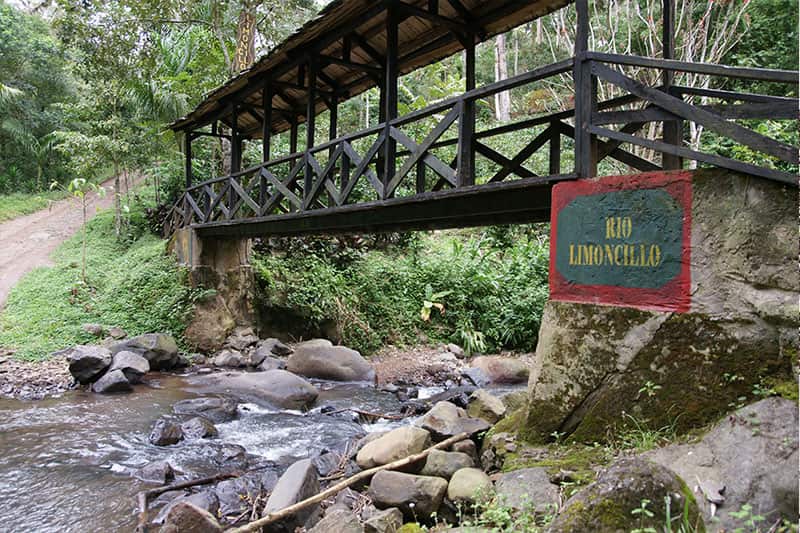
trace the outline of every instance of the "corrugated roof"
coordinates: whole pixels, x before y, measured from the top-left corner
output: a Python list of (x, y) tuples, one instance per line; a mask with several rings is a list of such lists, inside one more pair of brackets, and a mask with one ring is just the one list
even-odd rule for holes
[[(240, 106), (238, 121), (239, 131), (252, 138), (260, 137), (263, 112), (263, 89), (267, 80), (273, 80), (272, 118), (271, 127), (273, 132), (286, 131), (293, 120), (304, 122), (307, 103), (307, 63), (310, 56), (319, 61), (321, 69), (315, 85), (318, 93), (314, 106), (317, 114), (324, 111), (331, 96), (343, 101), (378, 85), (376, 75), (386, 51), (386, 4), (384, 0), (335, 0), (253, 65), (214, 90), (188, 115), (172, 123), (169, 127), (175, 130), (198, 129), (217, 119), (230, 126), (233, 102)], [(399, 72), (403, 74), (447, 57), (463, 49), (463, 45), (451, 28), (479, 27), (481, 33), (476, 40), (484, 40), (567, 5), (574, 0), (439, 0), (438, 14), (441, 18), (423, 16), (420, 10), (427, 10), (429, 0), (410, 0), (393, 4), (405, 8), (405, 16), (398, 26)], [(364, 66), (352, 67), (342, 60), (345, 34), (350, 36), (350, 61)]]

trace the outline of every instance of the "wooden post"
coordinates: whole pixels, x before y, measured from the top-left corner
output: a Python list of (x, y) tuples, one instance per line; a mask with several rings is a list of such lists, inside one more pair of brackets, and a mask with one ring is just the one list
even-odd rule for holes
[(584, 178), (595, 177), (597, 169), (597, 161), (596, 140), (589, 132), (588, 128), (591, 121), (591, 114), (596, 104), (596, 79), (591, 73), (591, 65), (584, 55), (588, 50), (589, 24), (589, 17), (588, 0), (576, 0), (577, 22), (575, 45), (575, 60), (574, 73), (575, 95), (575, 173), (580, 177)]
[(232, 113), (231, 132), (231, 174), (241, 171), (241, 140), (238, 128), (238, 110), (235, 106)]
[(549, 175), (557, 175), (561, 173), (561, 147), (560, 138), (561, 134), (555, 122), (551, 122), (550, 126), (551, 130), (551, 136), (549, 142)]
[[(664, 59), (674, 59), (675, 53), (675, 34), (674, 30), (675, 18), (675, 5), (674, 0), (663, 0), (663, 26), (662, 30), (663, 56)], [(682, 145), (682, 121), (663, 121), (663, 140), (667, 143), (678, 146)], [(664, 169), (669, 170), (681, 169), (684, 165), (681, 156), (665, 153), (662, 154), (662, 165)], [(674, 80), (674, 72), (664, 69), (662, 76), (662, 80), (665, 92), (669, 93)]]
[[(338, 134), (338, 95), (332, 95), (330, 99), (329, 118), (329, 140), (332, 140), (336, 138)], [(335, 148), (335, 146), (331, 146), (330, 151), (330, 156), (332, 156)]]
[[(474, 142), (475, 116), (475, 105), (474, 100), (464, 100), (459, 121), (459, 130), (457, 172), (457, 186), (475, 185), (475, 157)], [(468, 44), (465, 48), (465, 91), (469, 91), (475, 88), (475, 42), (474, 35), (468, 35)]]
[(187, 189), (191, 187), (193, 179), (192, 156), (192, 132), (186, 132), (184, 141), (185, 153), (185, 184)]
[(270, 159), (271, 153), (271, 132), (272, 110), (272, 90), (269, 81), (267, 81), (263, 89), (262, 98), (263, 117), (262, 130), (262, 162), (267, 163)]
[(386, 27), (386, 62), (385, 66), (384, 103), (385, 142), (383, 182), (386, 186), (396, 173), (396, 141), (391, 137), (389, 122), (397, 117), (398, 101), (398, 32), (399, 20), (397, 9), (390, 5), (387, 10)]
[(291, 121), (290, 128), (290, 138), (289, 140), (290, 146), (289, 150), (290, 154), (296, 153), (298, 148), (298, 122), (296, 117)]
[[(308, 69), (308, 84), (306, 120), (306, 161), (304, 167), (304, 188), (303, 190), (304, 206), (308, 200), (308, 196), (311, 192), (313, 185), (313, 170), (308, 161), (310, 154), (310, 150), (314, 147), (315, 141), (315, 126), (316, 110), (315, 106), (316, 100), (316, 80), (317, 62), (315, 56), (311, 55), (309, 58)], [(305, 206), (310, 208), (310, 205)]]

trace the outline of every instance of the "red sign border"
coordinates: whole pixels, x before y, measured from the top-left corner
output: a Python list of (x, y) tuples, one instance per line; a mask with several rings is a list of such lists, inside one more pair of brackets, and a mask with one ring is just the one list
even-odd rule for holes
[[(657, 311), (688, 312), (691, 306), (691, 265), (692, 171), (657, 171), (632, 175), (606, 177), (558, 183), (553, 187), (551, 203), (550, 267), (549, 271), (550, 299), (556, 301), (630, 307), (642, 310)], [(625, 190), (653, 189), (663, 189), (676, 199), (684, 211), (681, 262), (680, 272), (669, 282), (657, 289), (618, 287), (607, 285), (587, 285), (570, 282), (556, 270), (557, 221), (559, 212), (576, 197)]]

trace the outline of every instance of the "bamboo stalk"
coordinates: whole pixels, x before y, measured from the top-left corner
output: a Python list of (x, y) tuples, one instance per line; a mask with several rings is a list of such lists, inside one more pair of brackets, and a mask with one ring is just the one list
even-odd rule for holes
[(396, 461), (360, 472), (318, 494), (275, 512), (269, 514), (257, 520), (238, 528), (226, 530), (226, 533), (250, 533), (258, 531), (264, 526), (290, 516), (307, 507), (320, 502), (363, 479), (367, 478), (382, 470), (393, 470), (410, 464), (425, 458), (431, 451), (448, 447), (469, 437), (469, 433), (461, 433), (432, 446), (421, 452)]

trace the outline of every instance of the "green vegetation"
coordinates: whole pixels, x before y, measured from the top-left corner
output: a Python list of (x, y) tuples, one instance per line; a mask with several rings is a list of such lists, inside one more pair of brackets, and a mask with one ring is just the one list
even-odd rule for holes
[(0, 195), (0, 222), (1, 222), (32, 213), (49, 207), (52, 202), (66, 197), (67, 193), (60, 191), (50, 191), (33, 194), (25, 193), (15, 193), (4, 195)]
[(120, 326), (132, 335), (155, 331), (169, 332), (180, 339), (185, 327), (184, 322), (191, 307), (194, 291), (186, 287), (185, 273), (177, 267), (173, 258), (164, 253), (164, 241), (148, 232), (144, 208), (140, 203), (135, 203), (127, 214), (126, 234), (119, 241), (114, 234), (114, 214), (110, 211), (101, 212), (87, 224), (87, 281), (82, 283), (80, 269), (82, 238), (78, 233), (61, 246), (54, 255), (55, 266), (37, 269), (25, 277), (12, 291), (0, 319), (0, 346), (17, 348), (16, 357), (33, 360), (46, 358), (53, 351), (78, 343), (97, 341), (81, 329), (82, 324), (93, 322)]
[(296, 239), (280, 250), (263, 248), (253, 262), (260, 289), (260, 305), (263, 315), (269, 320), (285, 316), (285, 323), (277, 324), (299, 337), (333, 331), (346, 344), (368, 353), (387, 343), (417, 343), (423, 334), (433, 341), (451, 341), (461, 343), (473, 351), (508, 349), (533, 350), (535, 346), (543, 305), (547, 298), (548, 250), (545, 226), (519, 226), (406, 235), (404, 242), (379, 249), (368, 250), (346, 245), (340, 241), (320, 239)]

